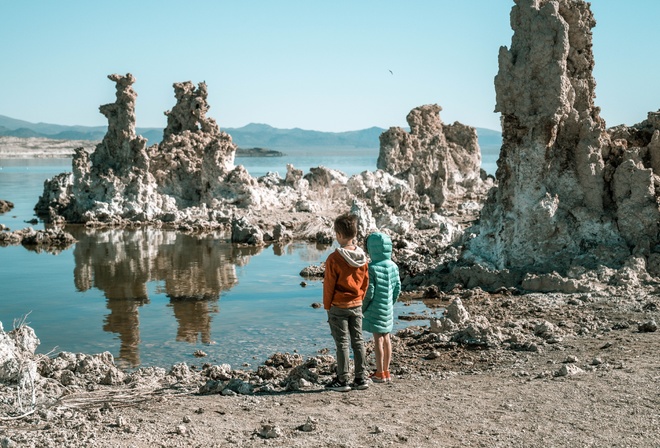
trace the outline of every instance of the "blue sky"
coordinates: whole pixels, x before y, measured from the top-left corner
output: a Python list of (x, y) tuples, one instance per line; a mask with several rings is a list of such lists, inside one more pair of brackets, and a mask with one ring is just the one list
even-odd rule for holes
[[(138, 127), (165, 127), (164, 111), (174, 106), (172, 83), (182, 81), (207, 82), (212, 115), (221, 127), (239, 127), (255, 121), (277, 127), (337, 131), (406, 125), (405, 117), (413, 107), (434, 102), (443, 106), (442, 120), (499, 130), (499, 114), (494, 114), (495, 99), (494, 84), (499, 46), (510, 46), (512, 33), (508, 17), (514, 0), (364, 0), (304, 1), (282, 0), (224, 1), (116, 0), (109, 2), (82, 0), (0, 0), (0, 35), (2, 62), (0, 73), (0, 114), (27, 121), (90, 126), (108, 124), (97, 107), (115, 101), (114, 83), (107, 79), (107, 74), (131, 72), (136, 78)], [(660, 109), (660, 56), (657, 44), (657, 21), (660, 16), (660, 0), (591, 0), (597, 23), (594, 32), (596, 101), (608, 126), (637, 123), (645, 119), (647, 112)]]

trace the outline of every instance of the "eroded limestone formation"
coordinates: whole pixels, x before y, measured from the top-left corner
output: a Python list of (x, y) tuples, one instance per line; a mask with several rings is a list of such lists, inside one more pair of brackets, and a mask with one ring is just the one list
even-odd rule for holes
[(204, 227), (214, 227), (220, 220), (228, 218), (227, 208), (232, 206), (247, 207), (264, 201), (253, 190), (257, 183), (244, 169), (233, 165), (236, 148), (228, 134), (219, 130), (214, 120), (205, 116), (208, 109), (206, 84), (201, 83), (196, 87), (190, 82), (174, 83), (176, 104), (171, 111), (166, 112), (168, 122), (162, 143), (146, 148), (146, 139), (135, 134), (135, 93), (131, 87), (135, 80), (131, 74), (108, 76), (117, 86), (116, 102), (99, 107), (101, 111), (108, 119), (108, 133), (91, 154), (81, 148), (77, 150), (72, 163), (72, 173), (63, 173), (45, 182), (44, 192), (34, 210), (49, 222), (60, 222), (119, 225), (129, 222), (184, 223), (185, 227), (196, 222), (205, 222)]
[(100, 112), (108, 119), (108, 129), (102, 141), (90, 156), (91, 169), (98, 171), (95, 176), (100, 177), (101, 172), (112, 172), (122, 178), (128, 176), (133, 167), (148, 170), (148, 158), (146, 152), (146, 138), (136, 135), (135, 128), (136, 123), (135, 108), (137, 95), (132, 86), (136, 79), (130, 73), (125, 76), (114, 74), (107, 77), (116, 83), (116, 101), (99, 107)]
[(481, 214), (481, 224), (474, 230), (479, 234), (470, 243), (465, 259), (476, 262), (487, 268), (541, 273), (555, 271), (564, 273), (573, 266), (596, 267), (600, 265), (619, 267), (633, 254), (649, 257), (658, 244), (658, 159), (659, 123), (658, 114), (650, 114), (647, 121), (631, 128), (620, 127), (608, 132), (594, 101), (592, 33), (595, 21), (588, 3), (574, 0), (517, 0), (511, 12), (511, 23), (514, 33), (510, 48), (501, 47), (499, 57), (499, 72), (495, 79), (497, 98), (496, 110), (502, 114), (503, 142), (497, 170), (498, 187), (493, 190)]
[(116, 102), (101, 106), (100, 110), (108, 119), (108, 130), (104, 138), (91, 154), (81, 148), (77, 149), (72, 162), (72, 173), (63, 173), (44, 182), (44, 192), (34, 210), (49, 222), (79, 222), (102, 221), (109, 222), (124, 219), (138, 220), (142, 221), (152, 219), (159, 213), (175, 210), (175, 202), (159, 194), (157, 190), (155, 180), (150, 172), (145, 138), (135, 134), (135, 100), (137, 95), (132, 88), (135, 78), (130, 74), (123, 76), (114, 74), (108, 77), (117, 84)]
[(228, 134), (221, 131), (214, 120), (205, 115), (209, 109), (206, 84), (174, 83), (176, 105), (166, 113), (168, 119), (162, 142), (147, 148), (145, 139), (135, 134), (135, 93), (132, 88), (134, 76), (109, 75), (116, 84), (116, 101), (99, 108), (108, 119), (108, 133), (92, 153), (78, 148), (73, 159), (72, 173), (63, 173), (45, 182), (44, 192), (34, 210), (49, 222), (85, 223), (89, 226), (118, 226), (147, 224), (185, 230), (223, 228), (232, 232), (231, 242), (258, 245), (269, 241), (303, 237), (331, 243), (327, 235), (335, 215), (349, 209), (364, 218), (360, 237), (377, 228), (404, 235), (422, 229), (446, 245), (458, 239), (461, 226), (442, 215), (447, 207), (456, 215), (458, 198), (467, 198), (476, 204), (492, 183), (492, 177), (485, 182), (480, 175), (480, 153), (475, 129), (460, 124), (444, 125), (439, 118), (440, 107), (435, 105), (414, 109), (408, 117), (412, 133), (394, 128), (382, 135), (378, 170), (349, 177), (335, 169), (319, 166), (306, 174), (290, 165), (284, 179), (275, 172), (255, 179), (241, 166), (234, 166), (236, 146)]
[(398, 127), (391, 128), (380, 136), (380, 152), (377, 163), (377, 167), (399, 178), (405, 179), (418, 195), (429, 198), (431, 204), (438, 207), (455, 205), (459, 200), (474, 199), (484, 195), (493, 182), (484, 182), (487, 176), (481, 169), (481, 154), (476, 129), (457, 122), (451, 125), (444, 124), (440, 118), (439, 113), (442, 109), (438, 104), (432, 104), (414, 108), (407, 116), (410, 132)]
[(230, 172), (234, 169), (234, 158), (236, 147), (227, 133), (221, 131), (214, 119), (205, 116), (210, 107), (207, 102), (208, 91), (205, 83), (200, 83), (196, 89), (192, 82), (174, 83), (176, 103), (172, 110), (165, 112), (168, 118), (162, 142), (150, 148), (151, 170), (154, 176), (160, 192), (174, 198), (179, 209), (204, 203), (208, 204)]

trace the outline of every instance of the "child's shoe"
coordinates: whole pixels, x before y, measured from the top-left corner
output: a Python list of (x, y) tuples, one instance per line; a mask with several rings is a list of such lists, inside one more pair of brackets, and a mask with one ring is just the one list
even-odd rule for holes
[(386, 382), (391, 382), (392, 380), (391, 373), (390, 375), (389, 369), (388, 371), (384, 371), (383, 373)]
[(346, 392), (351, 390), (351, 387), (345, 382), (341, 381), (337, 378), (334, 378), (331, 382), (325, 385), (325, 389), (330, 390), (341, 392)]
[(351, 388), (358, 390), (364, 390), (369, 388), (369, 383), (372, 381), (369, 379), (356, 378), (351, 386)]
[(386, 381), (386, 379), (385, 372), (379, 372), (377, 371), (371, 375), (370, 378), (374, 383), (382, 383)]

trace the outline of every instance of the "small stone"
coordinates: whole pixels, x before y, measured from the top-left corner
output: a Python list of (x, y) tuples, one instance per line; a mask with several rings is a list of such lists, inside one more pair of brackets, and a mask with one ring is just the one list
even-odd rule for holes
[(204, 357), (209, 356), (204, 351), (200, 350), (197, 350), (192, 354), (196, 357)]
[(182, 420), (184, 424), (185, 423), (189, 423), (191, 422), (191, 418), (188, 416), (184, 416)]
[(280, 437), (282, 434), (282, 430), (277, 426), (272, 425), (268, 424), (264, 424), (258, 432), (259, 436), (267, 439)]
[(55, 415), (52, 411), (48, 410), (40, 410), (38, 413), (39, 416), (44, 420), (49, 421), (56, 417), (55, 416)]
[(267, 383), (257, 388), (259, 389), (255, 389), (255, 392), (268, 393), (274, 393), (275, 391), (275, 389), (273, 385), (269, 383)]
[(3, 448), (15, 448), (19, 446), (12, 440), (8, 437), (3, 437), (0, 441), (0, 447)]
[(120, 428), (125, 426), (127, 422), (126, 423), (126, 419), (122, 416), (118, 416), (116, 419), (116, 426)]
[(567, 363), (575, 363), (579, 362), (579, 361), (577, 357), (573, 355), (569, 355), (564, 362)]
[(317, 302), (315, 302), (311, 304), (311, 307), (315, 309), (321, 308), (322, 306), (322, 304)]
[(657, 323), (653, 320), (650, 320), (650, 321), (643, 323), (638, 326), (638, 331), (643, 333), (644, 332), (653, 332), (657, 331), (658, 327)]
[(178, 425), (176, 428), (176, 433), (180, 435), (186, 435), (188, 431), (187, 427), (184, 425)]
[(649, 302), (643, 306), (642, 309), (645, 311), (658, 311), (658, 305), (652, 302)]
[(439, 296), (439, 290), (437, 286), (436, 285), (432, 285), (427, 288), (426, 289), (423, 294), (423, 298), (438, 298)]
[(573, 364), (567, 364), (562, 366), (559, 370), (555, 372), (554, 376), (559, 377), (570, 376), (582, 373), (585, 373), (582, 369), (577, 366)]
[(426, 355), (424, 359), (431, 360), (436, 359), (440, 357), (440, 353), (436, 351), (432, 351)]
[(307, 286), (307, 282), (303, 281), (300, 283), (301, 288), (302, 287), (306, 287)]
[(318, 423), (316, 419), (315, 419), (308, 415), (306, 423), (300, 426), (299, 429), (302, 431), (307, 432), (311, 432), (316, 430), (317, 426)]

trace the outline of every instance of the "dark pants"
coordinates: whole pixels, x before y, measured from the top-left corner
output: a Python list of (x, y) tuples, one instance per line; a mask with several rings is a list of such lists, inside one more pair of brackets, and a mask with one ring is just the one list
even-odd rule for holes
[(328, 320), (331, 332), (337, 348), (337, 376), (340, 381), (349, 382), (349, 343), (353, 351), (355, 368), (355, 379), (366, 379), (365, 362), (366, 355), (362, 333), (362, 311), (361, 306), (345, 309), (332, 306), (328, 313)]

